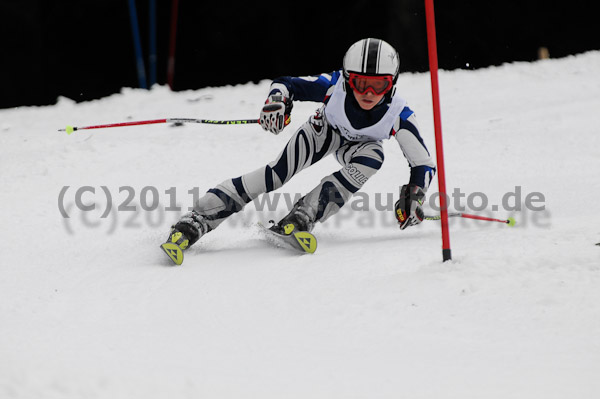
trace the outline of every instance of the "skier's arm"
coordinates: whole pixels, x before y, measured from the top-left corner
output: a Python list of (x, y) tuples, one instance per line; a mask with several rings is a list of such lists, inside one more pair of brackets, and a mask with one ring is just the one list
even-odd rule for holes
[(425, 191), (428, 189), (430, 183), (436, 172), (436, 166), (420, 134), (418, 124), (414, 112), (406, 106), (397, 119), (392, 132), (411, 168), (409, 184), (413, 184), (420, 187)]
[(322, 74), (317, 76), (301, 77), (282, 77), (275, 79), (271, 85), (269, 95), (260, 114), (259, 122), (263, 129), (272, 133), (277, 134), (281, 132), (291, 121), (290, 117), (293, 104), (293, 100), (322, 102), (325, 100), (328, 90), (338, 81), (340, 74), (339, 70), (329, 74)]
[(270, 89), (269, 95), (280, 93), (285, 97), (295, 101), (306, 101), (323, 102), (329, 88), (335, 85), (340, 77), (340, 71), (335, 71), (332, 73), (324, 73), (319, 75), (303, 77), (295, 77), (285, 76), (274, 79)]
[(402, 230), (410, 226), (421, 223), (424, 218), (424, 213), (422, 207), (425, 198), (425, 194), (436, 171), (435, 164), (432, 159), (419, 132), (419, 128), (414, 113), (406, 106), (396, 121), (392, 132), (409, 164), (411, 170), (409, 183), (402, 186), (399, 200), (395, 203), (395, 211), (399, 226)]

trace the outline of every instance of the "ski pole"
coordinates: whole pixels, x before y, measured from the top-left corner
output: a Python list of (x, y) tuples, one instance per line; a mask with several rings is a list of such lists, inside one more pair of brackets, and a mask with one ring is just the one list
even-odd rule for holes
[[(457, 212), (453, 213), (448, 213), (448, 217), (459, 217), (479, 220), (497, 222), (508, 224), (510, 226), (514, 226), (516, 222), (514, 218), (510, 217), (507, 220), (491, 218), (475, 215)], [(437, 215), (425, 215), (424, 220), (441, 220), (441, 216)]]
[(231, 125), (248, 124), (259, 123), (258, 119), (227, 120), (193, 119), (189, 118), (166, 118), (162, 119), (139, 121), (125, 122), (90, 126), (76, 127), (68, 125), (65, 129), (59, 129), (59, 131), (64, 131), (69, 135), (75, 131), (79, 130), (104, 128), (119, 127), (165, 123), (199, 123), (204, 124), (227, 125)]

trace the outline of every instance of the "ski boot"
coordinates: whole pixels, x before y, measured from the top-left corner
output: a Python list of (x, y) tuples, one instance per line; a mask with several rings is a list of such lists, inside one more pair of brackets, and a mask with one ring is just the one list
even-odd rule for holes
[(267, 239), (276, 245), (288, 247), (299, 251), (303, 253), (315, 253), (317, 246), (317, 241), (315, 236), (310, 233), (314, 226), (314, 218), (310, 209), (305, 207), (302, 198), (293, 208), (291, 212), (276, 224), (272, 220), (273, 226), (264, 229)]
[(304, 205), (303, 199), (300, 199), (294, 206), (290, 213), (277, 223), (269, 228), (276, 233), (284, 235), (289, 235), (296, 232), (301, 232), (301, 231), (310, 233), (314, 227), (314, 216), (312, 216), (312, 210)]
[(160, 246), (173, 262), (177, 265), (181, 265), (183, 261), (183, 251), (187, 249), (201, 238), (205, 234), (210, 231), (210, 229), (203, 217), (195, 211), (192, 211), (181, 218), (176, 224), (172, 226), (167, 242)]

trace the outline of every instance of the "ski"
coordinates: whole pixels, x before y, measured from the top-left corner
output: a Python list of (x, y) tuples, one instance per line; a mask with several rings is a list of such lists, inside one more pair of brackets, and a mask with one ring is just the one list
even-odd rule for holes
[[(287, 248), (302, 253), (314, 253), (317, 248), (317, 240), (314, 235), (306, 231), (290, 232), (290, 234), (280, 234), (268, 228), (260, 223), (258, 225), (261, 235), (270, 243), (278, 247)], [(183, 238), (180, 232), (176, 232), (170, 236), (168, 241), (159, 246), (175, 265), (182, 265), (184, 258), (184, 248), (187, 248), (187, 239)]]
[(173, 228), (170, 233), (169, 237), (165, 243), (161, 244), (161, 248), (173, 262), (176, 265), (182, 265), (184, 258), (183, 251), (188, 248), (189, 244), (188, 238), (181, 232)]
[(278, 247), (292, 249), (301, 253), (309, 253), (311, 254), (315, 252), (317, 248), (317, 238), (312, 234), (305, 231), (292, 232), (289, 234), (280, 234), (272, 230), (260, 223), (258, 223), (259, 230), (266, 240), (268, 242)]
[(172, 262), (176, 265), (181, 265), (184, 259), (183, 250), (176, 244), (171, 242), (167, 242), (160, 245), (161, 248), (167, 255)]

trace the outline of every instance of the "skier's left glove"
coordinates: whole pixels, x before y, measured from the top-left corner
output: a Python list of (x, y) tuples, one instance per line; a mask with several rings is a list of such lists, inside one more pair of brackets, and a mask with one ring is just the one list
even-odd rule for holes
[(424, 218), (424, 213), (422, 206), (424, 200), (425, 194), (422, 188), (414, 184), (408, 184), (401, 187), (400, 198), (395, 204), (395, 210), (400, 229), (403, 230), (410, 226), (418, 224), (422, 222)]
[(292, 121), (290, 116), (293, 105), (292, 101), (284, 96), (280, 93), (276, 93), (269, 96), (261, 110), (259, 122), (263, 129), (277, 135)]

